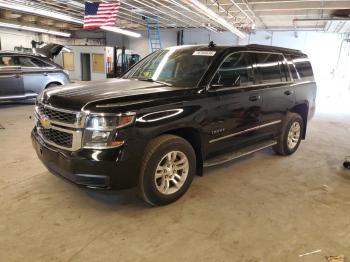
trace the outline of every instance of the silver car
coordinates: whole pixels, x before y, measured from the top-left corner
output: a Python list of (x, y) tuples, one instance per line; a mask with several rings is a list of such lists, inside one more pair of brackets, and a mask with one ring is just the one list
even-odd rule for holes
[(21, 100), (36, 97), (44, 89), (60, 85), (65, 85), (70, 83), (69, 77), (62, 67), (45, 57), (33, 54), (26, 54), (11, 52), (0, 52), (0, 101), (9, 100)]

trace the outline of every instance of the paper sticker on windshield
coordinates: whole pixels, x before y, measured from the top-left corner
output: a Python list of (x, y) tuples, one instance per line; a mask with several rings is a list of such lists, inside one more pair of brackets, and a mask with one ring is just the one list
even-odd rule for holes
[(216, 51), (196, 51), (192, 54), (195, 56), (214, 56), (216, 53)]

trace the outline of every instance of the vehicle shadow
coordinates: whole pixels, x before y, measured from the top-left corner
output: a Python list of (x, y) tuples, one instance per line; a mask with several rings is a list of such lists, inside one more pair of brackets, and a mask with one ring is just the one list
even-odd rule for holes
[(149, 208), (150, 206), (139, 198), (137, 197), (137, 193), (135, 188), (130, 188), (132, 189), (120, 190), (102, 191), (95, 190), (83, 189), (84, 193), (91, 199), (102, 204), (115, 208), (126, 206), (132, 206), (133, 208), (140, 209)]
[(0, 101), (0, 109), (4, 109), (17, 107), (20, 106), (35, 105), (35, 99), (29, 99), (31, 100), (15, 101)]
[(72, 187), (71, 190), (81, 196), (86, 197), (100, 205), (110, 208), (117, 209), (121, 207), (130, 207), (138, 209), (149, 208), (150, 206), (138, 197), (136, 188), (133, 188), (121, 190), (115, 190), (93, 189), (87, 188), (73, 183), (69, 180), (57, 174), (50, 171), (45, 172), (48, 177), (52, 176), (58, 178), (60, 182), (56, 181), (52, 181), (49, 183), (54, 183), (56, 188), (58, 183), (64, 188), (68, 187)]

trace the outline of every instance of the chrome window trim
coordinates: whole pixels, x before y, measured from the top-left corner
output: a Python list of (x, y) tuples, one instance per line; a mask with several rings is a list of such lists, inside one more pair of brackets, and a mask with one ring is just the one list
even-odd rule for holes
[[(283, 53), (278, 52), (260, 51), (253, 51), (245, 50), (243, 51), (235, 51), (230, 53), (224, 57), (220, 64), (215, 71), (215, 72), (210, 79), (209, 83), (206, 87), (206, 91), (211, 92), (216, 92), (220, 91), (224, 89), (226, 90), (241, 89), (246, 88), (266, 86), (275, 85), (287, 84), (288, 83), (290, 84), (295, 82), (288, 64), (288, 60), (286, 58)], [(289, 74), (290, 81), (283, 82), (269, 83), (258, 84), (248, 85), (240, 87), (230, 87), (213, 90), (211, 88), (211, 84), (213, 79), (220, 68), (227, 58), (232, 55), (238, 53), (261, 53), (276, 54), (281, 55), (284, 59), (284, 61), (286, 64)], [(254, 70), (254, 63), (252, 63), (252, 67)]]
[(275, 120), (277, 121), (269, 122), (264, 124), (258, 125), (254, 127), (247, 129), (234, 133), (217, 138), (210, 140), (209, 143), (213, 143), (216, 142), (233, 137), (239, 135), (247, 133), (253, 131), (269, 126), (281, 123), (283, 121), (281, 120)]
[(233, 90), (238, 90), (252, 88), (257, 87), (262, 87), (266, 86), (267, 87), (262, 90), (265, 90), (279, 88), (287, 86), (290, 86), (296, 83), (292, 82), (282, 82), (284, 83), (266, 84), (262, 84), (254, 85), (239, 87), (231, 87), (223, 88), (216, 90), (210, 90), (207, 92), (217, 92)]

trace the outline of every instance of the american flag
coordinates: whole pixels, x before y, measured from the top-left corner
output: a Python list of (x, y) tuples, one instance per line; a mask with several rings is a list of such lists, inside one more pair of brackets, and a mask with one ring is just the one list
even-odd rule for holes
[(91, 2), (93, 3), (87, 2), (85, 4), (84, 27), (84, 29), (90, 29), (99, 28), (102, 26), (114, 26), (116, 21), (117, 13), (120, 7), (120, 3), (121, 2), (118, 1), (114, 2)]

